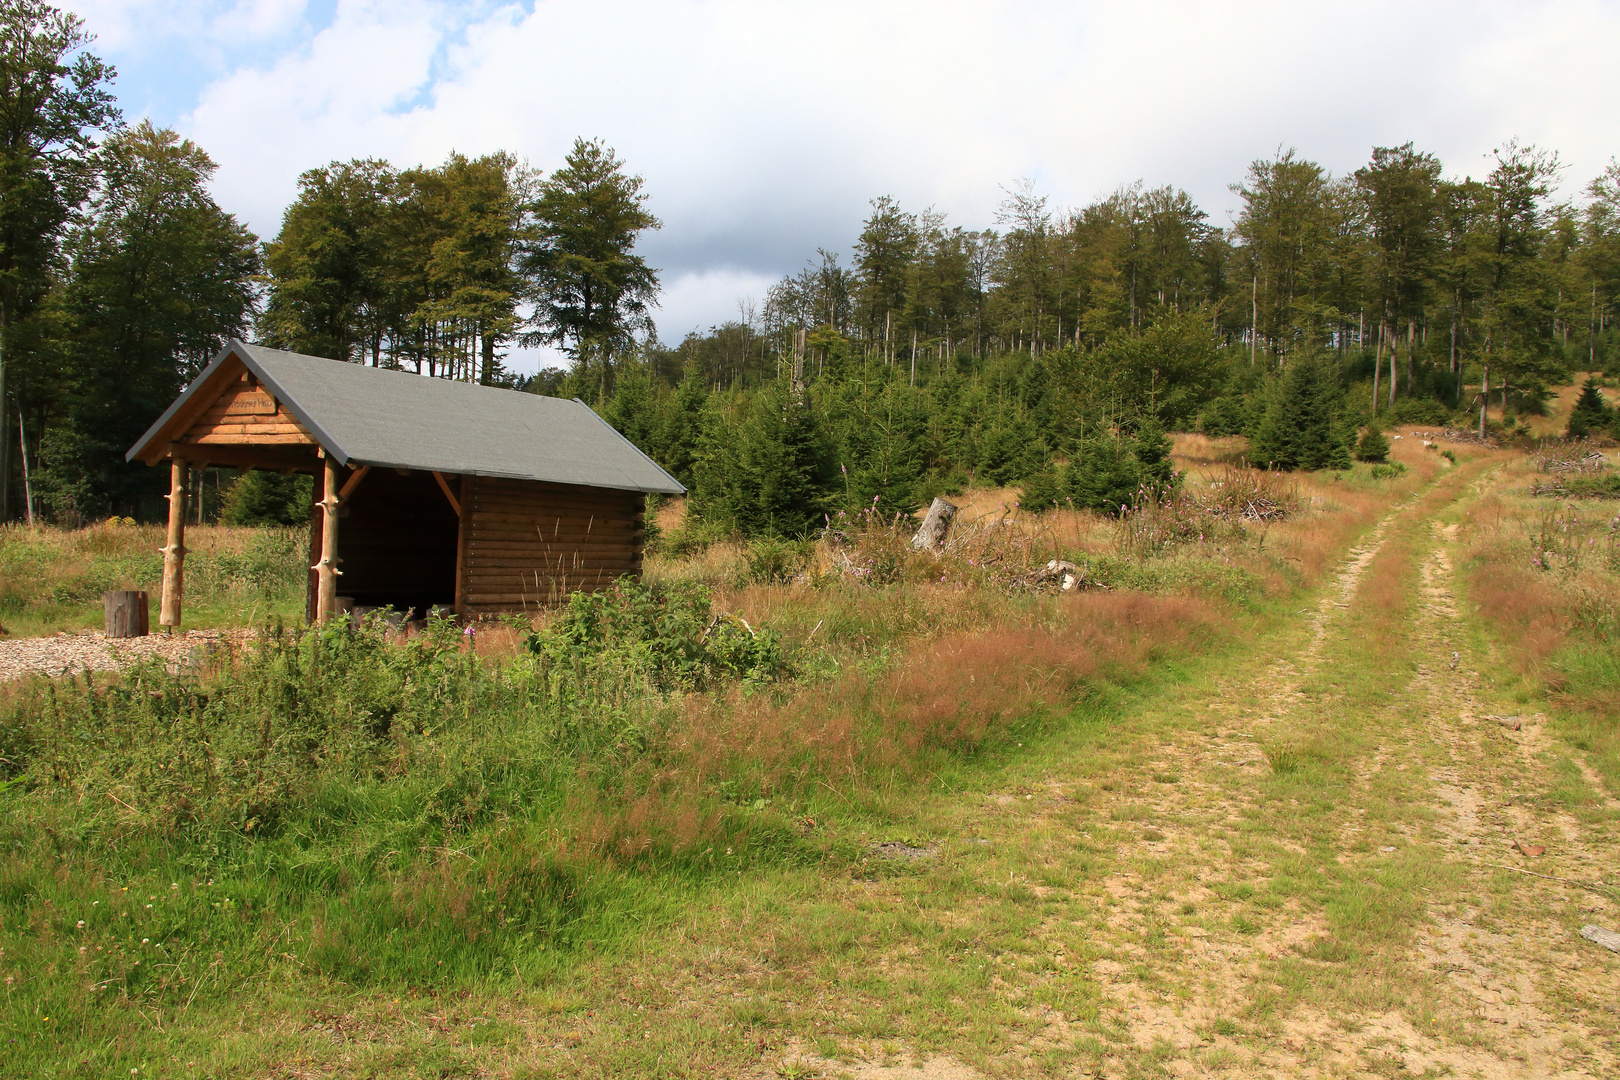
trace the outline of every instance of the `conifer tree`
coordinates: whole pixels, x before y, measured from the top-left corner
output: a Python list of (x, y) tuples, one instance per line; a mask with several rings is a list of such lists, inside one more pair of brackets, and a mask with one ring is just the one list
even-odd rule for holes
[(779, 382), (765, 387), (749, 402), (746, 416), (729, 431), (714, 432), (697, 472), (696, 506), (703, 516), (725, 522), (747, 536), (798, 537), (808, 535), (822, 525), (834, 490), (831, 458), (817, 418), (802, 395), (794, 394)]
[(1068, 495), (1069, 481), (1067, 470), (1050, 463), (1029, 476), (1020, 487), (1020, 507), (1029, 512), (1040, 513), (1062, 504)]
[(1567, 435), (1572, 438), (1585, 437), (1608, 426), (1611, 411), (1603, 397), (1595, 377), (1589, 375), (1583, 384), (1581, 391), (1572, 409), (1567, 428)]
[(1371, 463), (1380, 463), (1385, 461), (1390, 450), (1390, 443), (1376, 424), (1370, 424), (1360, 437), (1355, 448), (1354, 457), (1359, 461)]
[(1318, 356), (1308, 355), (1296, 359), (1283, 378), (1274, 384), (1265, 415), (1253, 440), (1251, 452), (1254, 464), (1288, 470), (1310, 470), (1348, 467), (1349, 457), (1340, 423), (1341, 394), (1334, 374)]
[(1116, 516), (1137, 501), (1139, 476), (1136, 464), (1125, 441), (1105, 431), (1093, 434), (1083, 440), (1079, 458), (1070, 468), (1070, 496), (1078, 507)]
[(1156, 495), (1162, 495), (1170, 490), (1176, 483), (1176, 476), (1170, 454), (1174, 445), (1158, 421), (1150, 418), (1140, 423), (1134, 442), (1133, 452), (1136, 459), (1139, 486)]

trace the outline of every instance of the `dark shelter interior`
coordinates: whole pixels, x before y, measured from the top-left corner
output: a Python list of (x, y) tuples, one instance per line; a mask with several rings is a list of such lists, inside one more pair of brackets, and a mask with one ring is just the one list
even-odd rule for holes
[(450, 608), (455, 604), (459, 518), (430, 472), (413, 470), (405, 474), (390, 468), (374, 468), (344, 501), (339, 513), (339, 594), (352, 598), (357, 607), (388, 607), (421, 617), (433, 606)]

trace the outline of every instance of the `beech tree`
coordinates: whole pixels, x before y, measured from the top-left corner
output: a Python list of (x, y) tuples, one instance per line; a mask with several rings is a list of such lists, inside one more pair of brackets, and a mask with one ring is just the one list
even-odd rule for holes
[(100, 181), (87, 206), (82, 226), (69, 237), (70, 280), (61, 297), (61, 312), (73, 329), (63, 348), (67, 377), (58, 406), (61, 418), (42, 438), (40, 490), (60, 511), (97, 516), (113, 511), (135, 513), (141, 495), (161, 491), (165, 480), (150, 469), (125, 464), (123, 453), (230, 338), (246, 336), (255, 310), (254, 278), (261, 271), (257, 238), (213, 201), (206, 188), (216, 166), (200, 146), (145, 121), (110, 138), (101, 151)]
[[(9, 436), (16, 387), (7, 388), (8, 368), (13, 371), (47, 347), (37, 339), (46, 329), (18, 331), (35, 314), (49, 290), (66, 223), (88, 194), (95, 177), (97, 134), (115, 128), (121, 119), (110, 89), (115, 70), (85, 49), (93, 41), (80, 19), (39, 0), (0, 0), (0, 522), (9, 518), (13, 439)], [(18, 348), (29, 338), (29, 348)]]

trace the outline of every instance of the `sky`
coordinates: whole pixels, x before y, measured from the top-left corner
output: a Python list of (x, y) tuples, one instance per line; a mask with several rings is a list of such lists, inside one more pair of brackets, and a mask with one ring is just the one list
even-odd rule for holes
[[(658, 334), (669, 343), (738, 315), (739, 303), (803, 267), (819, 248), (847, 254), (874, 197), (891, 194), (909, 209), (935, 208), (970, 229), (992, 226), (1004, 188), (1029, 177), (1056, 209), (1082, 206), (1134, 181), (1185, 188), (1217, 225), (1229, 225), (1238, 205), (1229, 188), (1253, 162), (1291, 147), (1338, 175), (1364, 165), (1373, 146), (1415, 142), (1458, 176), (1488, 172), (1491, 151), (1511, 138), (1559, 152), (1564, 193), (1574, 199), (1620, 149), (1620, 0), (1484, 2), (1047, 2), (679, 0), (538, 0), (523, 3), (357, 0), (54, 0), (84, 18), (97, 53), (119, 69), (115, 87), (127, 119), (149, 118), (197, 141), (218, 163), (214, 197), (264, 239), (274, 237), (301, 171), (335, 160), (377, 156), (404, 167), (506, 149), (546, 172), (559, 166), (576, 136), (604, 139), (643, 180), (662, 227), (637, 249), (662, 273)], [(511, 356), (518, 371), (552, 362), (544, 353)]]

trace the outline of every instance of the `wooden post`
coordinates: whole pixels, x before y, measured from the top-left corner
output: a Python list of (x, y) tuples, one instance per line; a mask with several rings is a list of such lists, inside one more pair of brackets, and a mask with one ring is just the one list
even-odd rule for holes
[(332, 456), (328, 453), (324, 458), (324, 497), (321, 502), (324, 512), (322, 519), (321, 558), (315, 567), (318, 577), (316, 623), (325, 623), (336, 612), (337, 577), (340, 572), (337, 568), (339, 489), (337, 481), (337, 465)]
[(147, 636), (149, 632), (148, 594), (144, 591), (124, 590), (115, 590), (104, 593), (104, 609), (105, 633), (108, 638), (130, 638)]
[[(460, 500), (450, 500), (459, 517), (455, 571), (454, 608), (458, 616), (466, 617), (469, 600), (467, 593), (467, 552), (470, 540), (470, 532), (473, 509), (473, 476), (462, 474), (459, 484)], [(449, 495), (449, 488), (445, 485), (446, 494)], [(446, 483), (440, 478), (441, 486)]]
[(187, 462), (179, 458), (171, 458), (171, 487), (165, 548), (161, 549), (164, 557), (161, 591), (160, 625), (167, 627), (179, 626), (182, 618), (184, 539), (186, 501), (189, 488)]
[(309, 511), (310, 532), (309, 537), (307, 582), (306, 587), (306, 623), (315, 624), (317, 617), (319, 586), (319, 564), (322, 541), (324, 513), (322, 503), (326, 494), (324, 486), (325, 471), (316, 471), (313, 476), (312, 499)]

